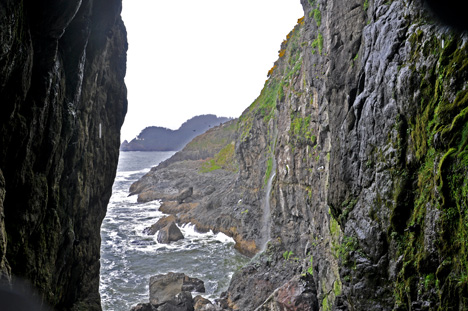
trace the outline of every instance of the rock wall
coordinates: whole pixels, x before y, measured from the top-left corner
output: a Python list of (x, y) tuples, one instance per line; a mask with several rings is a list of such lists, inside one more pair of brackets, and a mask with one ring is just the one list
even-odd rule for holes
[(4, 282), (15, 284), (16, 278), (29, 280), (36, 288), (41, 299), (58, 310), (100, 310), (99, 283), (100, 227), (110, 195), (118, 158), (119, 134), (127, 106), (124, 78), (126, 70), (126, 32), (120, 16), (121, 0), (21, 1), (5, 0), (0, 3), (0, 96), (1, 100), (0, 111), (0, 276)]
[(301, 286), (317, 299), (318, 307), (311, 298), (310, 305), (301, 309), (315, 310), (463, 310), (468, 306), (467, 252), (468, 130), (467, 121), (468, 93), (468, 35), (440, 25), (419, 2), (402, 0), (357, 0), (345, 1), (301, 0), (305, 15), (282, 44), (279, 56), (259, 97), (240, 117), (236, 153), (240, 169), (237, 187), (250, 195), (251, 210), (261, 214), (263, 189), (277, 163), (271, 198), (271, 239), (264, 252), (256, 256), (250, 264), (234, 276), (227, 294), (230, 307), (235, 310), (281, 310), (285, 307), (295, 310), (293, 305), (285, 306), (274, 293), (303, 275)]

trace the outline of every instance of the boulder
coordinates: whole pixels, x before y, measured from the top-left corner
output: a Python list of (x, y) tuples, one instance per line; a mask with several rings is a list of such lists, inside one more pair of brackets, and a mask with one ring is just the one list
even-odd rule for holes
[(199, 295), (194, 298), (194, 310), (197, 311), (203, 311), (216, 310), (216, 307), (212, 304), (210, 300), (207, 299), (202, 297), (202, 296)]
[(158, 309), (156, 307), (149, 303), (140, 303), (135, 306), (131, 308), (131, 311), (157, 311)]
[(165, 227), (172, 222), (174, 222), (176, 221), (176, 217), (173, 215), (168, 215), (170, 216), (165, 216), (161, 218), (154, 224), (150, 227), (145, 228), (143, 232), (144, 233), (148, 235), (155, 235), (157, 231), (158, 231)]
[(192, 278), (185, 275), (183, 281), (182, 287), (182, 291), (196, 292), (200, 293), (204, 293), (205, 291), (204, 282), (201, 280), (197, 278)]
[(183, 234), (173, 221), (160, 230), (157, 237), (157, 240), (159, 243), (168, 244), (171, 242), (180, 240), (184, 238)]
[(319, 311), (319, 306), (317, 298), (317, 293), (312, 275), (306, 275), (304, 276), (296, 276), (294, 277), (282, 286), (274, 291), (273, 294), (255, 311), (279, 310), (302, 311)]
[(176, 273), (170, 272), (167, 274), (161, 274), (151, 277), (149, 286), (150, 294), (150, 303), (156, 305), (160, 305), (166, 302), (173, 300), (179, 294), (183, 292), (197, 291), (198, 292), (205, 292), (203, 281), (198, 279), (189, 277), (183, 273)]
[(171, 299), (161, 304), (156, 305), (151, 303), (140, 303), (132, 308), (131, 311), (194, 311), (194, 305), (193, 307), (194, 302), (192, 296), (190, 292), (183, 291), (176, 295)]
[(181, 191), (177, 198), (177, 200), (179, 204), (185, 202), (183, 201), (190, 197), (191, 197), (193, 193), (193, 187), (189, 187)]
[(160, 311), (194, 311), (193, 300), (191, 293), (186, 291), (183, 291), (178, 294), (172, 299), (159, 306), (157, 310)]

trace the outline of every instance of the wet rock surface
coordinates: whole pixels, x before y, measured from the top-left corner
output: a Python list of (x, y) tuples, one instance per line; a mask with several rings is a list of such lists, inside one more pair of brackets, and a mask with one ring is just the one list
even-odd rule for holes
[(157, 231), (176, 221), (176, 217), (172, 215), (168, 216), (165, 216), (159, 219), (155, 224), (150, 227), (144, 229), (144, 233), (148, 235), (155, 235)]
[(150, 303), (157, 305), (164, 303), (173, 299), (177, 295), (182, 292), (205, 292), (204, 282), (196, 278), (192, 278), (182, 273), (171, 273), (157, 275), (150, 278)]
[(211, 311), (220, 310), (214, 306), (211, 302), (210, 300), (206, 299), (199, 295), (194, 298), (194, 310), (197, 311)]
[(256, 309), (256, 311), (268, 310), (277, 311), (283, 310), (300, 311), (316, 311), (320, 310), (317, 298), (317, 293), (313, 279), (309, 274), (301, 277), (296, 276), (280, 287), (276, 289), (270, 297), (261, 306)]
[[(200, 228), (216, 219), (219, 227), (234, 226), (243, 239), (249, 237), (256, 243), (252, 254), (263, 251), (234, 276), (227, 292), (220, 301), (222, 308), (231, 310), (280, 309), (294, 310), (294, 306), (285, 304), (285, 296), (301, 308), (315, 310), (371, 310), (462, 309), (467, 307), (466, 264), (466, 228), (459, 224), (466, 222), (467, 163), (466, 122), (467, 96), (468, 36), (436, 22), (420, 3), (412, 1), (321, 1), (301, 0), (305, 14), (280, 47), (279, 56), (260, 95), (238, 120), (234, 157), (239, 169), (225, 179), (211, 175), (220, 182), (209, 185), (218, 190), (223, 184), (232, 186), (233, 192), (214, 192), (216, 196), (205, 195), (214, 202), (212, 210), (205, 205), (198, 185), (191, 181), (194, 190), (192, 198), (198, 206), (170, 203), (181, 190), (171, 180), (174, 198), (167, 198), (167, 209), (185, 213), (177, 221), (194, 221)], [(276, 166), (270, 197), (270, 241), (266, 248), (261, 227), (267, 182)], [(309, 289), (303, 291), (297, 280), (299, 275), (310, 275)], [(164, 170), (155, 168), (154, 173), (163, 179), (152, 184), (164, 184)], [(200, 219), (190, 213), (202, 210)]]
[(205, 292), (204, 282), (201, 280), (196, 278), (192, 278), (182, 273), (178, 273), (168, 272), (170, 273), (157, 275), (150, 278), (149, 295), (150, 303), (141, 303), (131, 309), (133, 311), (145, 311), (149, 310), (160, 311), (188, 311), (209, 310), (211, 302), (199, 296), (193, 298), (191, 292), (201, 293)]
[(57, 310), (100, 310), (99, 282), (100, 225), (106, 211), (117, 164), (120, 141), (119, 133), (127, 108), (126, 91), (124, 80), (126, 69), (126, 31), (120, 16), (121, 0), (50, 1), (45, 2), (5, 0), (0, 3), (0, 176), (0, 276), (3, 282), (9, 282), (12, 275), (29, 280), (38, 290), (42, 299)]
[(157, 240), (159, 243), (168, 244), (171, 242), (174, 242), (179, 240), (184, 239), (184, 237), (182, 233), (175, 223), (176, 222), (171, 222), (159, 230), (157, 237)]

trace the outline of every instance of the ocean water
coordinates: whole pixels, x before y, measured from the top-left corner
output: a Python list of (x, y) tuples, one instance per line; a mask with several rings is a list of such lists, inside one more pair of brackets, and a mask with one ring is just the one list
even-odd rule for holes
[(137, 303), (149, 301), (149, 280), (152, 275), (171, 272), (180, 272), (204, 280), (206, 291), (205, 298), (213, 299), (226, 290), (233, 273), (250, 260), (233, 249), (234, 241), (222, 233), (196, 233), (192, 225), (186, 225), (180, 228), (186, 239), (168, 244), (159, 244), (156, 240), (156, 236), (148, 236), (143, 234), (143, 229), (150, 226), (164, 215), (159, 211), (160, 202), (137, 203), (135, 196), (128, 197), (128, 190), (131, 184), (149, 171), (151, 167), (170, 157), (174, 152), (122, 152), (120, 156), (117, 174), (113, 187), (113, 193), (108, 206), (108, 211), (101, 228), (101, 262), (100, 291), (103, 310), (107, 311), (128, 311)]

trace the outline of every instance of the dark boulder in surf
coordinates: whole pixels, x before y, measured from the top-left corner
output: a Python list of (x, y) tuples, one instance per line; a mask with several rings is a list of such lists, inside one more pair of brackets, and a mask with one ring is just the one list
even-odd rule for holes
[(174, 222), (171, 222), (163, 228), (159, 230), (158, 236), (157, 237), (157, 241), (160, 243), (169, 244), (170, 242), (174, 242), (179, 240), (184, 239), (184, 237), (182, 233), (179, 228), (178, 228)]

